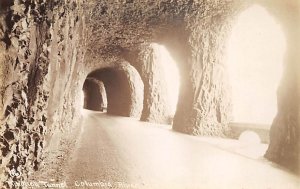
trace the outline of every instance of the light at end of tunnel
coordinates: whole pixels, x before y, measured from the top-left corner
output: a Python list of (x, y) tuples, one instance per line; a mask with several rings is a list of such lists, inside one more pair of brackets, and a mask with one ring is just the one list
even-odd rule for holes
[(232, 90), (232, 97), (234, 122), (236, 122), (270, 124), (275, 116), (277, 109), (277, 100), (276, 93), (281, 77), (283, 66), (283, 61), (286, 48), (286, 40), (281, 28), (273, 17), (262, 7), (258, 5), (254, 5), (247, 9), (239, 15), (237, 22), (234, 26), (230, 37), (228, 43), (227, 64), (229, 69), (229, 77)]

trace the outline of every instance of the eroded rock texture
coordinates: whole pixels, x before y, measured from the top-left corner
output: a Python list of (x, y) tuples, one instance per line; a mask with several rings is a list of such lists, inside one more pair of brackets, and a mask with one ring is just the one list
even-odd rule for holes
[[(52, 102), (57, 100), (52, 99), (59, 92), (55, 90), (50, 86), (64, 85), (64, 92), (68, 92), (67, 81), (71, 79), (72, 69), (75, 65), (77, 53), (73, 48), (78, 47), (78, 41), (80, 33), (81, 11), (81, 6), (74, 1), (19, 1), (5, 1), (8, 3), (1, 3), (0, 43), (1, 87), (1, 126), (0, 130), (1, 140), (1, 157), (0, 164), (2, 186), (6, 188), (12, 187), (11, 181), (15, 181), (24, 178), (34, 170), (37, 170), (42, 160), (42, 150), (45, 145), (45, 136), (62, 120), (62, 117), (58, 117), (47, 124), (48, 117), (51, 112)], [(62, 71), (65, 79), (57, 79), (55, 69), (59, 67), (65, 67)], [(64, 105), (72, 103), (71, 98), (66, 102), (61, 102), (59, 109)], [(59, 98), (63, 99), (65, 95), (62, 91)], [(71, 113), (68, 108), (66, 115)]]
[(297, 167), (299, 163), (300, 136), (299, 107), (300, 92), (299, 65), (299, 1), (295, 0), (286, 1), (276, 0), (235, 1), (207, 0), (196, 1), (176, 0), (113, 1), (107, 0), (80, 1), (76, 0), (12, 0), (10, 1), (0, 1), (0, 91), (1, 99), (0, 108), (1, 134), (0, 143), (1, 152), (0, 169), (0, 180), (6, 189), (11, 187), (11, 181), (25, 178), (33, 171), (37, 169), (42, 161), (42, 151), (52, 139), (60, 133), (72, 133), (72, 129), (80, 118), (80, 96), (86, 76), (95, 78), (103, 82), (107, 92), (108, 112), (119, 115), (140, 117), (143, 109), (142, 120), (158, 122), (165, 122), (168, 108), (165, 102), (163, 82), (160, 78), (159, 65), (155, 64), (150, 44), (154, 42), (165, 45), (179, 65), (181, 77), (181, 86), (178, 107), (174, 120), (173, 129), (189, 134), (223, 136), (227, 133), (231, 107), (228, 92), (225, 59), (226, 39), (230, 31), (232, 18), (246, 7), (254, 3), (260, 3), (276, 16), (281, 24), (287, 37), (288, 47), (285, 63), (285, 72), (278, 93), (278, 113), (271, 129), (271, 144), (265, 157), (288, 167)]
[(134, 52), (125, 52), (123, 56), (135, 67), (141, 76), (144, 84), (144, 104), (143, 111), (141, 117), (141, 121), (146, 121), (160, 123), (171, 123), (170, 110), (170, 106), (168, 103), (168, 99), (166, 86), (166, 82), (163, 75), (162, 65), (155, 61), (156, 57), (154, 48), (149, 44), (144, 44), (139, 46)]
[[(282, 84), (279, 90), (279, 112), (271, 130), (271, 144), (266, 157), (274, 161), (294, 165), (299, 159), (299, 109), (298, 104), (299, 72), (299, 58), (296, 51), (299, 38), (295, 34), (299, 31), (297, 22), (299, 22), (299, 1), (293, 0), (287, 1), (273, 0), (259, 0), (239, 1), (145, 1), (141, 4), (133, 1), (113, 4), (109, 5), (107, 0), (92, 4), (93, 8), (90, 21), (86, 24), (92, 27), (88, 40), (88, 56), (93, 58), (100, 57), (105, 60), (107, 56), (125, 57), (129, 62), (137, 56), (141, 44), (146, 44), (150, 42), (157, 42), (165, 45), (178, 63), (182, 77), (178, 108), (174, 120), (173, 128), (178, 131), (198, 135), (214, 135), (223, 136), (228, 130), (227, 124), (230, 120), (230, 111), (231, 107), (227, 89), (226, 68), (224, 64), (226, 39), (231, 27), (231, 20), (240, 12), (249, 6), (256, 3), (261, 4), (276, 17), (283, 28), (287, 28), (285, 33), (290, 44), (285, 62), (286, 70)], [(143, 76), (143, 72), (139, 71), (142, 78), (147, 78), (147, 75)], [(128, 60), (128, 52), (133, 54)], [(97, 45), (101, 48), (93, 48)]]
[[(228, 90), (228, 80), (226, 76), (226, 68), (224, 64), (225, 56), (226, 39), (228, 31), (229, 21), (230, 17), (226, 15), (229, 14), (225, 6), (223, 11), (207, 18), (198, 18), (203, 15), (199, 15), (189, 19), (188, 28), (190, 32), (185, 43), (182, 43), (184, 49), (184, 53), (176, 52), (181, 54), (182, 58), (178, 61), (184, 61), (185, 63), (181, 69), (186, 71), (181, 72), (183, 76), (178, 107), (174, 120), (173, 128), (178, 131), (198, 135), (202, 135), (223, 136), (228, 129), (229, 118), (231, 105)], [(202, 31), (201, 33), (195, 32), (197, 31)]]

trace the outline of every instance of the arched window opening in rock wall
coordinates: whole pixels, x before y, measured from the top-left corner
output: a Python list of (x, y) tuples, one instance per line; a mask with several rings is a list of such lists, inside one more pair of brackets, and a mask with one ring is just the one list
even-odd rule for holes
[(272, 16), (262, 7), (257, 5), (253, 5), (240, 14), (234, 27), (228, 44), (228, 60), (229, 74), (232, 90), (233, 116), (233, 123), (250, 123), (250, 125), (257, 124), (260, 126), (264, 125), (269, 128), (277, 112), (277, 90), (282, 73), (283, 65), (283, 61), (286, 45), (285, 37), (280, 26)]
[(162, 79), (163, 77), (167, 98), (167, 102), (168, 104), (170, 117), (173, 118), (176, 111), (178, 99), (179, 91), (180, 80), (179, 71), (175, 61), (173, 59), (168, 51), (165, 46), (159, 44), (153, 43), (151, 45), (154, 51), (154, 61), (158, 64), (159, 64), (161, 69), (162, 75)]
[(102, 81), (94, 78), (87, 78), (84, 83), (83, 88), (83, 108), (86, 109), (90, 110), (97, 111), (105, 112), (107, 109), (107, 99), (105, 87)]

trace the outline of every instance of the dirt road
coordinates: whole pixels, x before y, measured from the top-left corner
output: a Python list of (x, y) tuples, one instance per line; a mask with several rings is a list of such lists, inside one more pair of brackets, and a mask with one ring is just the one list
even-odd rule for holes
[(81, 131), (80, 137), (70, 160), (68, 164), (67, 181), (69, 188), (145, 188), (154, 189), (158, 188), (165, 189), (202, 188), (207, 189), (214, 188), (249, 189), (256, 188), (266, 189), (299, 188), (299, 178), (284, 171), (274, 167), (268, 162), (249, 158), (219, 148), (202, 140), (198, 137), (185, 135), (172, 131), (169, 126), (158, 125), (140, 122), (129, 118), (110, 116), (105, 114), (86, 111)]

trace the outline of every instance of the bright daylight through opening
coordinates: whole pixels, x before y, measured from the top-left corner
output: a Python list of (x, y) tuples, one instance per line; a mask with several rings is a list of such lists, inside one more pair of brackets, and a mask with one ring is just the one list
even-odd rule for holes
[(255, 5), (241, 13), (234, 28), (228, 44), (228, 57), (229, 75), (232, 88), (233, 112), (233, 122), (255, 123), (262, 124), (271, 124), (277, 112), (277, 100), (276, 93), (282, 73), (283, 64), (283, 60), (285, 52), (286, 43), (284, 35), (279, 25), (269, 13), (263, 8), (257, 5)]
[(166, 48), (162, 45), (157, 44), (153, 43), (152, 46), (154, 50), (156, 60), (155, 60), (157, 63), (162, 65), (164, 78), (166, 81), (167, 87), (166, 85), (167, 91), (167, 92), (170, 108), (170, 112), (171, 116), (174, 116), (177, 106), (179, 91), (180, 80), (179, 73), (176, 63)]

